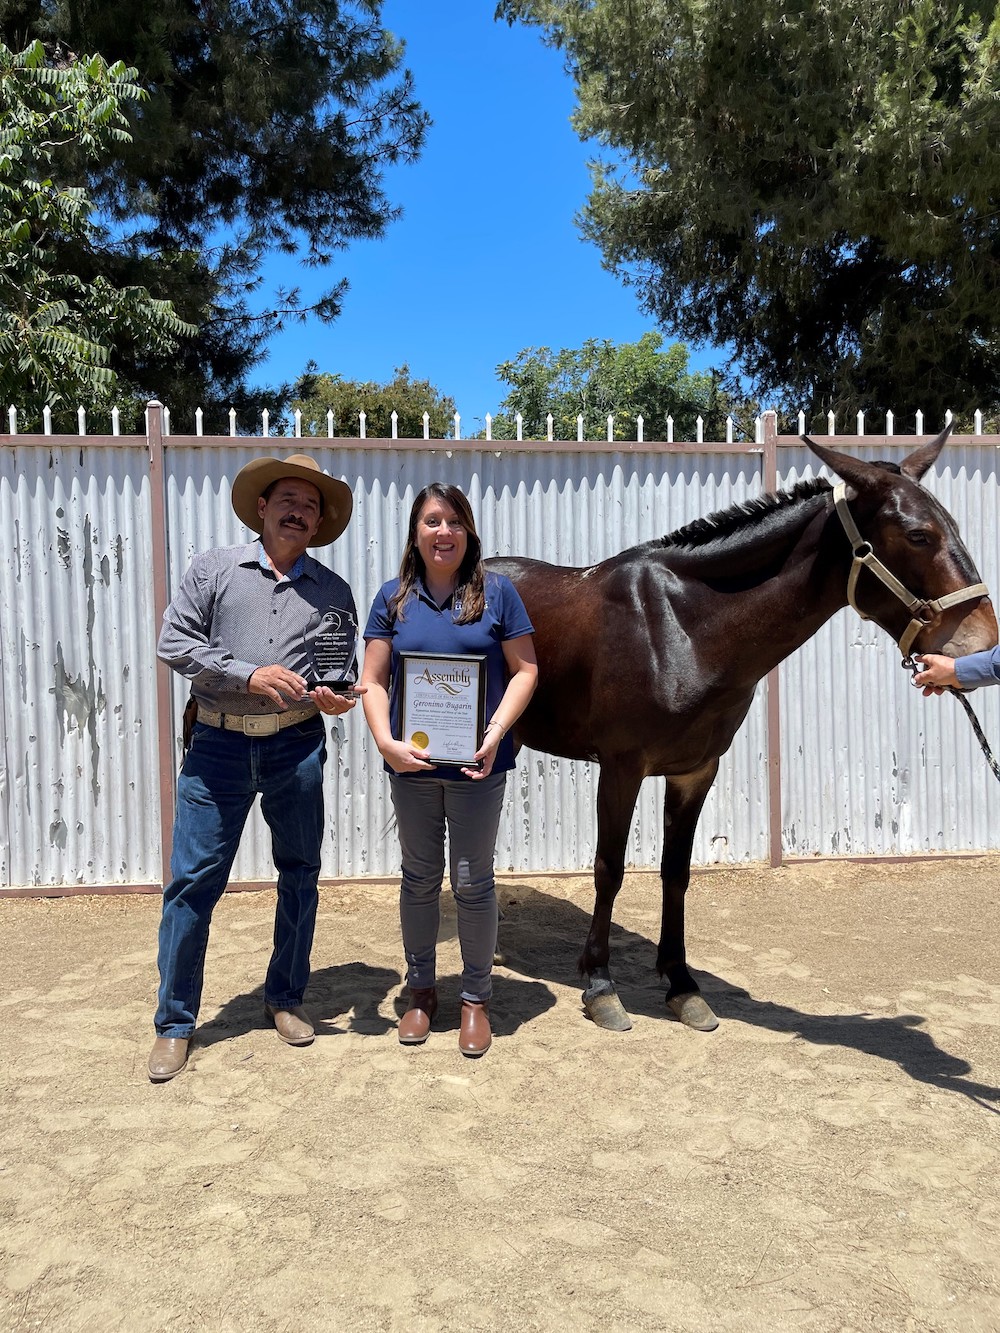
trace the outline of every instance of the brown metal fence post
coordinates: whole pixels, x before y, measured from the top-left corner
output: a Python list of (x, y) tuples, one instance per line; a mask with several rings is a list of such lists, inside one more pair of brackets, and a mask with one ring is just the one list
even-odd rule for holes
[[(782, 865), (781, 737), (779, 668), (774, 668), (766, 676), (766, 733), (769, 819), (769, 863), (773, 868)], [(776, 492), (778, 484), (777, 455), (777, 413), (772, 410), (763, 413), (763, 484), (766, 492)]]
[[(162, 404), (154, 400), (147, 404), (147, 440), (149, 468), (152, 560), (153, 570), (154, 633), (158, 636), (163, 616), (169, 602), (169, 592), (166, 523), (166, 494), (164, 465)], [(165, 886), (168, 881), (171, 851), (175, 790), (176, 751), (173, 720), (171, 672), (168, 666), (156, 659), (157, 745), (159, 780), (159, 809), (161, 860), (161, 883)]]

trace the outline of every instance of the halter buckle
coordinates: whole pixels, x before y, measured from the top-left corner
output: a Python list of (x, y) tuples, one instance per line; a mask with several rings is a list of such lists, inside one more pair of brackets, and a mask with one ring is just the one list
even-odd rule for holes
[(910, 666), (909, 648), (921, 630), (931, 624), (941, 612), (965, 601), (988, 595), (986, 584), (978, 582), (944, 595), (934, 600), (920, 599), (911, 593), (891, 572), (875, 554), (871, 543), (863, 539), (851, 514), (846, 496), (847, 484), (841, 481), (833, 489), (835, 509), (852, 549), (853, 557), (848, 579), (847, 598), (849, 604), (862, 619), (871, 619), (857, 604), (855, 590), (861, 568), (866, 568), (903, 604), (910, 616), (910, 621), (897, 643), (904, 656), (904, 666)]

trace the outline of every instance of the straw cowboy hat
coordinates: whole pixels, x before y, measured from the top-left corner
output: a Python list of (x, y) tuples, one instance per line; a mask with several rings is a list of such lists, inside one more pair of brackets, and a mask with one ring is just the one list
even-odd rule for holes
[(244, 524), (257, 533), (261, 532), (262, 524), (257, 512), (258, 500), (272, 482), (288, 477), (306, 481), (316, 486), (323, 496), (324, 509), (317, 532), (310, 543), (311, 548), (330, 544), (345, 530), (351, 515), (353, 504), (352, 490), (344, 483), (323, 472), (316, 461), (307, 455), (295, 454), (284, 460), (269, 457), (256, 459), (245, 465), (234, 478), (232, 489), (232, 507)]

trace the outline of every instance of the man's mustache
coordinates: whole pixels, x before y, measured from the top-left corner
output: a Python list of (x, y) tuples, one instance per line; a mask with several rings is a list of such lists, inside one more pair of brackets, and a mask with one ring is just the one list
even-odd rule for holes
[(302, 520), (294, 516), (290, 516), (280, 521), (279, 526), (292, 526), (305, 531), (307, 524)]

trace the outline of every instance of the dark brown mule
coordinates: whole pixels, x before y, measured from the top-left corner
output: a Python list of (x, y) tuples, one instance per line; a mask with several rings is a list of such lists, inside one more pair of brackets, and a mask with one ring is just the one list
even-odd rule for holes
[(909, 651), (939, 652), (955, 656), (989, 647), (998, 642), (995, 615), (952, 517), (918, 482), (937, 457), (949, 430), (933, 442), (913, 450), (902, 464), (867, 463), (807, 440), (820, 459), (846, 482), (838, 508), (832, 486), (822, 478), (800, 483), (788, 492), (748, 501), (587, 568), (559, 567), (528, 559), (498, 559), (488, 563), (514, 580), (535, 627), (539, 687), (515, 730), (518, 741), (535, 749), (600, 764), (594, 915), (579, 965), (588, 982), (583, 1002), (598, 1025), (620, 1029), (630, 1026), (609, 972), (609, 936), (614, 900), (622, 883), (626, 843), (641, 782), (652, 774), (666, 777), (662, 860), (663, 910), (656, 969), (668, 982), (667, 1003), (682, 1022), (705, 1031), (718, 1025), (685, 963), (684, 908), (695, 826), (720, 762), (747, 714), (759, 679), (799, 647), (849, 601)]

